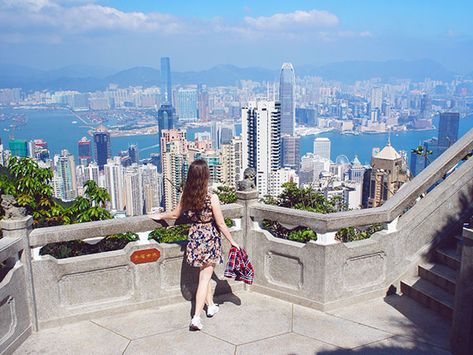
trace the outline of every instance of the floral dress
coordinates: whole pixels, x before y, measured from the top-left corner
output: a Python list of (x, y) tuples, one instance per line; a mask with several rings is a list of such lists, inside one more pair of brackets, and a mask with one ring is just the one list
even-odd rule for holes
[(221, 236), (216, 224), (211, 207), (211, 199), (210, 194), (207, 194), (204, 207), (201, 211), (187, 211), (187, 214), (192, 223), (189, 231), (186, 257), (189, 265), (196, 267), (200, 267), (210, 263), (222, 264), (223, 262)]

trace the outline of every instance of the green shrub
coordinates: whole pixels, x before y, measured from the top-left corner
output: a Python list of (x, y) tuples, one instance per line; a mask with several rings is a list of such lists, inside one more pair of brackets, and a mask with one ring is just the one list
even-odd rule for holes
[(266, 220), (263, 220), (262, 224), (263, 228), (267, 230), (274, 236), (278, 238), (305, 243), (311, 240), (317, 240), (317, 235), (314, 231), (309, 228), (303, 227), (297, 227), (293, 229), (288, 229), (284, 227), (278, 222)]
[(191, 225), (185, 224), (181, 225), (178, 225), (170, 227), (159, 227), (149, 233), (148, 240), (154, 240), (159, 243), (174, 243), (188, 240), (188, 234), (190, 226)]
[(105, 237), (96, 244), (92, 244), (79, 240), (47, 244), (41, 248), (40, 255), (50, 255), (58, 259), (98, 253), (103, 252), (123, 249), (129, 242), (137, 241), (139, 238), (136, 233), (126, 232), (127, 233), (116, 234)]
[(236, 190), (234, 187), (231, 187), (226, 185), (222, 185), (217, 187), (217, 189), (216, 193), (218, 196), (221, 203), (222, 204), (228, 204), (233, 203), (237, 201)]
[(335, 239), (344, 242), (348, 242), (367, 239), (371, 237), (375, 233), (383, 229), (383, 226), (380, 224), (375, 224), (367, 227), (368, 228), (354, 227), (349, 227), (340, 229), (336, 234)]

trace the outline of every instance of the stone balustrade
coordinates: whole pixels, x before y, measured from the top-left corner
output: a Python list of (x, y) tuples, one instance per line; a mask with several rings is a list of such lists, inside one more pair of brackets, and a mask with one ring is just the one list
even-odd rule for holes
[[(327, 310), (385, 294), (397, 287), (400, 279), (414, 272), (416, 266), (438, 242), (450, 237), (452, 228), (457, 228), (473, 214), (473, 159), (461, 161), (473, 148), (473, 129), (380, 207), (372, 209), (335, 213), (326, 215), (266, 205), (259, 202), (257, 191), (237, 192), (238, 203), (222, 206), (224, 216), (238, 221), (231, 231), (239, 244), (245, 247), (255, 268), (255, 280), (250, 290), (321, 310)], [(197, 271), (188, 267), (184, 259), (185, 244), (163, 244), (147, 239), (147, 234), (161, 224), (144, 216), (54, 227), (31, 229), (31, 217), (18, 221), (2, 220), (4, 238), (0, 240), (0, 261), (8, 260), (9, 268), (0, 284), (0, 351), (11, 349), (33, 330), (103, 315), (147, 307), (167, 304), (191, 299), (197, 286)], [(57, 260), (49, 255), (40, 256), (37, 250), (46, 244), (99, 237), (126, 232), (139, 233), (140, 241), (128, 243), (124, 249)], [(305, 226), (317, 232), (319, 240), (305, 244), (276, 238), (260, 227), (260, 222), (265, 219), (276, 221), (288, 226)], [(366, 240), (347, 243), (336, 242), (333, 237), (339, 228), (368, 225), (381, 222), (387, 227)], [(223, 269), (221, 265), (216, 271), (214, 279), (218, 293), (238, 292), (249, 288), (232, 280), (223, 280)], [(155, 260), (140, 264), (135, 257), (143, 254), (159, 256)], [(11, 298), (17, 308), (15, 322), (12, 311)], [(224, 243), (226, 253), (229, 243)]]

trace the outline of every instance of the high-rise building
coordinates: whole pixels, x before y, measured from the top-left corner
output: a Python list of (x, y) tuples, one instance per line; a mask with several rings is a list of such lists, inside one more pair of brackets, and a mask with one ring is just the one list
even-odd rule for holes
[(161, 93), (161, 104), (168, 105), (173, 105), (172, 98), (172, 87), (171, 74), (170, 57), (161, 57), (161, 64), (160, 69), (161, 83), (160, 87)]
[(57, 184), (57, 197), (65, 201), (71, 201), (77, 197), (77, 191), (76, 168), (74, 158), (66, 149), (62, 150), (60, 155), (55, 155), (54, 160), (55, 172)]
[(241, 137), (235, 137), (229, 143), (221, 144), (222, 168), (222, 179), (223, 183), (227, 185), (235, 188), (238, 181), (242, 180), (243, 167), (242, 162), (242, 141)]
[(124, 169), (121, 163), (120, 157), (114, 157), (114, 159), (109, 159), (107, 163), (104, 166), (105, 186), (110, 196), (111, 199), (109, 208), (112, 210), (119, 211), (123, 211), (125, 208), (125, 202), (124, 179)]
[(366, 168), (362, 165), (357, 156), (355, 156), (355, 157), (351, 163), (351, 165), (349, 169), (349, 180), (353, 181), (357, 183), (363, 183), (363, 179)]
[(139, 153), (138, 146), (135, 144), (131, 144), (128, 148), (128, 155), (131, 161), (131, 163), (139, 163)]
[(283, 135), (282, 138), (282, 166), (293, 169), (297, 172), (299, 170), (300, 154), (300, 136), (293, 136)]
[(444, 112), (440, 113), (438, 137), (438, 143), (441, 153), (447, 149), (452, 145), (458, 140), (459, 120), (460, 116), (458, 112)]
[(156, 211), (159, 209), (161, 202), (163, 193), (162, 188), (163, 183), (162, 180), (162, 174), (158, 173), (154, 165), (150, 164), (145, 164), (147, 165), (140, 166), (143, 184), (143, 189), (144, 209), (146, 213), (151, 213)]
[(408, 181), (408, 173), (406, 168), (405, 170), (402, 156), (389, 143), (378, 153), (372, 157), (371, 165), (372, 167), (370, 176), (369, 189), (368, 207), (378, 207), (395, 194), (404, 183)]
[(243, 146), (242, 159), (244, 168), (251, 167), (255, 169), (257, 186), (259, 193), (264, 196), (270, 193), (271, 183), (271, 173), (276, 171), (281, 168), (281, 114), (279, 102), (269, 101), (259, 101), (257, 102), (249, 102), (248, 106), (242, 108), (242, 134)]
[(288, 182), (292, 182), (299, 186), (299, 177), (294, 169), (289, 168), (285, 167), (272, 172), (270, 195), (278, 196), (282, 193), (284, 189), (282, 185)]
[[(176, 114), (175, 110), (172, 105), (168, 104), (164, 104), (166, 105), (162, 105), (158, 111), (158, 143), (161, 144), (162, 130), (170, 130), (175, 128), (175, 122)], [(158, 159), (158, 172), (162, 172), (161, 162), (159, 157)]]
[(13, 139), (9, 141), (9, 150), (11, 151), (11, 155), (19, 157), (27, 157), (28, 155), (28, 142), (24, 140), (18, 139)]
[(28, 146), (29, 156), (33, 158), (44, 162), (50, 158), (50, 153), (48, 149), (48, 143), (45, 141), (41, 139), (36, 139), (34, 140), (29, 142)]
[(83, 161), (89, 163), (91, 163), (90, 162), (92, 158), (92, 145), (90, 140), (85, 137), (82, 137), (78, 142), (78, 152), (79, 158), (81, 162)]
[(371, 98), (370, 100), (371, 110), (375, 110), (376, 109), (380, 110), (382, 109), (383, 99), (383, 88), (381, 87), (373, 87), (371, 91)]
[(283, 63), (281, 70), (280, 77), (279, 100), (281, 104), (281, 134), (294, 135), (295, 131), (295, 78), (294, 69), (291, 63)]
[(143, 215), (144, 210), (143, 193), (143, 185), (142, 176), (139, 168), (135, 163), (133, 165), (125, 170), (124, 177), (125, 194), (126, 204), (126, 216), (136, 216)]
[(204, 121), (208, 120), (209, 110), (209, 103), (208, 105), (209, 96), (205, 86), (201, 84), (199, 84), (197, 89), (198, 93), (198, 116), (199, 120)]
[(164, 203), (163, 203), (165, 210), (172, 210), (179, 202), (182, 187), (185, 181), (187, 170), (189, 164), (187, 152), (187, 145), (185, 131), (174, 129), (169, 130), (163, 130), (161, 140), (161, 156), (164, 192)]
[(331, 142), (329, 138), (321, 137), (319, 137), (314, 140), (314, 153), (324, 159), (331, 160)]
[(198, 116), (197, 103), (197, 90), (189, 88), (179, 88), (176, 94), (176, 104), (178, 116), (180, 121), (193, 121), (197, 120)]
[(111, 156), (111, 143), (110, 134), (104, 125), (99, 125), (95, 130), (93, 134), (94, 144), (95, 159), (100, 170), (103, 170), (103, 167)]

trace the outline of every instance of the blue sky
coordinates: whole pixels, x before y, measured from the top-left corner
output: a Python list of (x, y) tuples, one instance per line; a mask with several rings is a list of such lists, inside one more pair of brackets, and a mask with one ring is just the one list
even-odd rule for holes
[(471, 18), (473, 11), (473, 0), (415, 0), (377, 1), (367, 0), (293, 1), (188, 0), (184, 1), (156, 0), (0, 0), (0, 63), (13, 63), (48, 69), (74, 64), (100, 65), (119, 69), (142, 65), (158, 67), (159, 57), (165, 55), (171, 56), (174, 70), (202, 70), (218, 64), (229, 64), (278, 68), (283, 61), (291, 61), (296, 65), (309, 64), (318, 65), (346, 60), (433, 59), (458, 72), (473, 72), (473, 22)]

